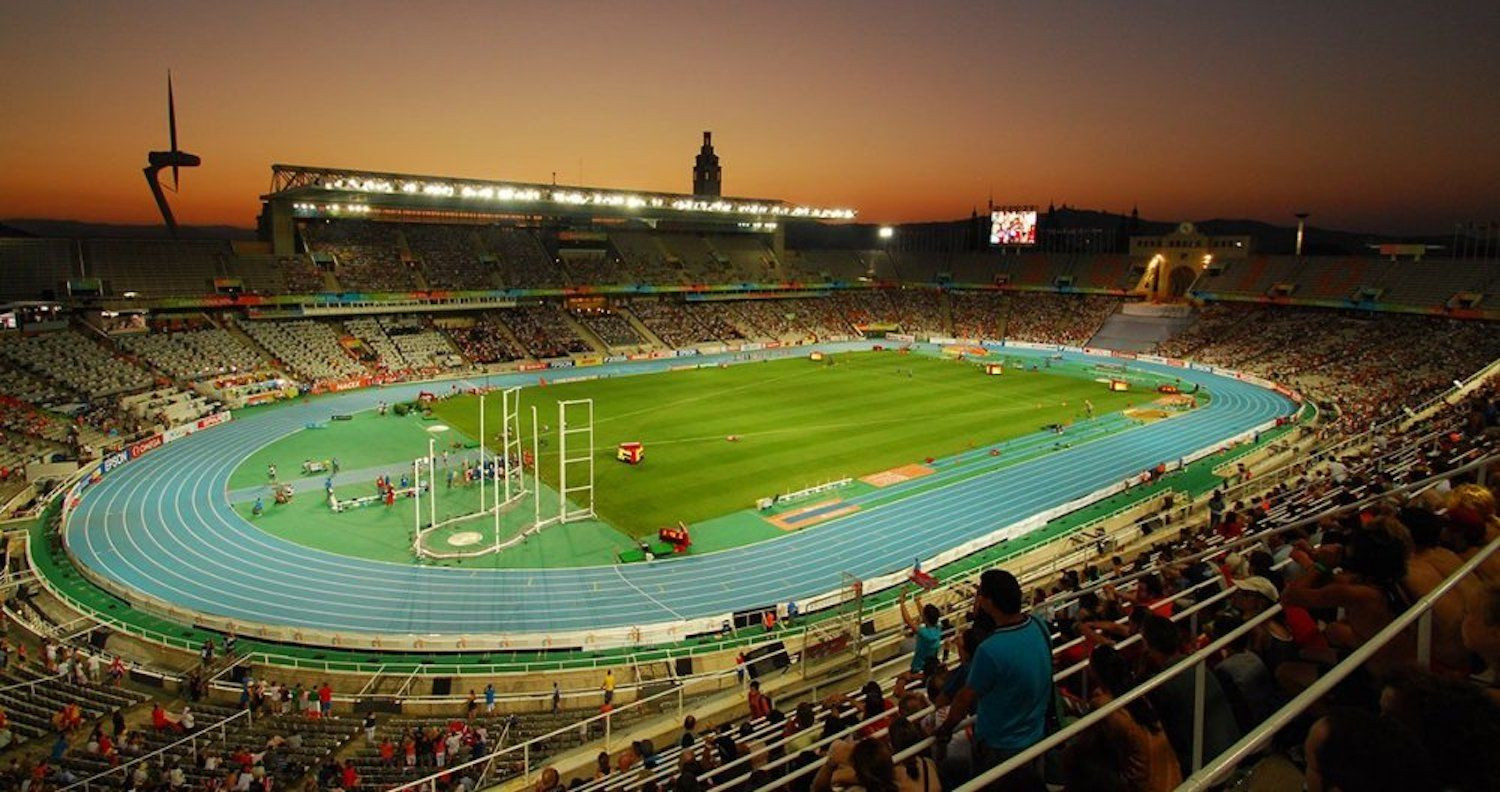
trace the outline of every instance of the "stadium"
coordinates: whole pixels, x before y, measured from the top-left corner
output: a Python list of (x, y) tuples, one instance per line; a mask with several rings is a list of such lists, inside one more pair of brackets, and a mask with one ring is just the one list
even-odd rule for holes
[(1297, 788), (1341, 739), (1414, 758), (1375, 788), (1489, 790), (1500, 778), (1495, 671), (1500, 670), (1500, 527), (1493, 493), (1500, 462), (1500, 278), (1487, 225), (1418, 240), (1226, 221), (1158, 221), (1051, 206), (989, 204), (954, 222), (870, 224), (856, 206), (730, 195), (711, 134), (704, 131), (684, 192), (272, 163), (254, 234), (218, 239), (179, 233), (167, 193), (199, 158), (179, 150), (172, 103), (172, 150), (148, 154), (147, 177), (168, 233), (55, 235), (0, 225), (0, 515), (5, 629), (0, 655), (0, 778), (32, 789), (679, 790)]

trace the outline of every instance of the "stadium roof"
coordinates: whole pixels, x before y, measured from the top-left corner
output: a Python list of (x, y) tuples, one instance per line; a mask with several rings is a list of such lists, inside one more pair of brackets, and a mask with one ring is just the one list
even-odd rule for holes
[(585, 215), (648, 219), (704, 219), (773, 223), (783, 220), (853, 220), (857, 212), (851, 209), (805, 206), (772, 199), (696, 196), (683, 194), (485, 180), (279, 164), (273, 164), (271, 190), (262, 200), (289, 202), (297, 217), (356, 217), (383, 209), (398, 211), (416, 210), (506, 214)]

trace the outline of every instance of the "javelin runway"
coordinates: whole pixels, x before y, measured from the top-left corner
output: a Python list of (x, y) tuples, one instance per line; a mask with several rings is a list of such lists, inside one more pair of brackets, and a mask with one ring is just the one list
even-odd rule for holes
[[(120, 467), (88, 489), (66, 525), (67, 545), (83, 564), (113, 582), (182, 607), (231, 619), (311, 629), (399, 634), (520, 633), (597, 629), (713, 616), (821, 593), (840, 587), (842, 571), (864, 578), (909, 567), (913, 558), (924, 558), (1124, 479), (1160, 462), (1170, 462), (1296, 409), (1293, 402), (1269, 390), (1204, 372), (1131, 362), (1132, 368), (1147, 369), (1210, 387), (1211, 403), (1184, 416), (1141, 426), (774, 540), (706, 555), (645, 564), (569, 569), (476, 570), (397, 564), (346, 557), (285, 542), (257, 529), (232, 510), (226, 493), (230, 473), (253, 450), (329, 415), (411, 398), (431, 384), (372, 389), (266, 410), (178, 440)], [(593, 368), (600, 375), (667, 368), (678, 360)], [(488, 379), (494, 385), (535, 383), (535, 373)], [(824, 347), (835, 351), (869, 347), (857, 342)], [(1008, 356), (1042, 354), (1006, 348)], [(806, 347), (783, 354), (806, 355)]]

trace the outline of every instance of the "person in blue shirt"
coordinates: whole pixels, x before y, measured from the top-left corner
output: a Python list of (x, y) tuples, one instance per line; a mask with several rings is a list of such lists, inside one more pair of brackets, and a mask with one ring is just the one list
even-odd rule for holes
[[(973, 771), (976, 775), (1026, 750), (1045, 736), (1047, 716), (1053, 694), (1050, 636), (1045, 626), (1022, 610), (1023, 594), (1015, 576), (1004, 570), (988, 570), (982, 576), (975, 597), (975, 610), (994, 624), (994, 631), (980, 643), (971, 662), (965, 686), (956, 695), (947, 718), (937, 731), (939, 739), (945, 741), (972, 709), (975, 713)], [(1005, 781), (1012, 782), (1018, 776), (1014, 774)]]
[(917, 607), (922, 617), (920, 624), (908, 610), (906, 589), (900, 592), (899, 601), (901, 614), (907, 628), (917, 639), (911, 663), (910, 670), (916, 673), (924, 672), (929, 663), (937, 659), (942, 642), (941, 613), (937, 607), (930, 604), (923, 605), (920, 594), (915, 598)]
[(496, 692), (492, 683), (485, 686), (484, 695), (486, 710), (486, 714), (493, 714), (496, 702)]

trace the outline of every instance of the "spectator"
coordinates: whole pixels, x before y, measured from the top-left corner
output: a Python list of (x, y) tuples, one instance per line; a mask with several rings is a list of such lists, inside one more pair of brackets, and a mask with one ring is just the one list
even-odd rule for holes
[(1500, 707), (1500, 584), (1489, 584), (1469, 607), (1462, 628), (1462, 634), (1465, 647), (1479, 657), (1486, 667), (1479, 679), (1492, 703)]
[(1007, 571), (992, 569), (982, 574), (974, 605), (994, 626), (994, 631), (979, 645), (964, 688), (959, 692), (937, 734), (944, 743), (971, 708), (975, 710), (973, 770), (976, 774), (1021, 752), (1043, 738), (1053, 694), (1050, 640), (1046, 627), (1022, 611), (1023, 596), (1017, 578)]
[[(1330, 644), (1339, 649), (1355, 649), (1377, 633), (1410, 604), (1410, 599), (1401, 584), (1406, 575), (1405, 547), (1387, 530), (1372, 528), (1353, 532), (1347, 547), (1327, 543), (1317, 549), (1317, 561), (1306, 547), (1294, 551), (1292, 556), (1306, 571), (1298, 578), (1289, 582), (1281, 597), (1284, 604), (1312, 609), (1343, 609), (1343, 619), (1328, 626), (1324, 632)], [(1398, 640), (1389, 644), (1371, 660), (1370, 669), (1378, 675), (1410, 653), (1410, 643)], [(1336, 566), (1344, 571), (1335, 574)]]
[(901, 615), (908, 631), (915, 635), (915, 647), (912, 658), (910, 670), (919, 673), (925, 671), (929, 662), (937, 659), (943, 637), (940, 625), (941, 611), (934, 605), (922, 603), (920, 593), (916, 598), (916, 604), (921, 616), (920, 624), (907, 610), (907, 591), (903, 588), (900, 593), (899, 599)]
[(747, 701), (751, 718), (762, 718), (768, 715), (772, 707), (770, 698), (762, 693), (759, 680), (753, 680), (750, 684)]
[(1420, 743), (1407, 729), (1392, 721), (1358, 709), (1339, 708), (1317, 721), (1308, 733), (1304, 748), (1307, 765), (1305, 787), (1308, 792), (1426, 792), (1437, 789), (1436, 776), (1431, 760)]
[[(1160, 717), (1168, 738), (1178, 757), (1180, 770), (1185, 776), (1196, 769), (1192, 763), (1193, 747), (1195, 692), (1194, 673), (1191, 668), (1184, 667), (1174, 673), (1150, 694), (1151, 704)], [(1216, 677), (1212, 674), (1206, 674), (1204, 688), (1205, 693), (1202, 757), (1213, 757), (1225, 751), (1239, 739), (1241, 734), (1230, 705)], [(1145, 669), (1152, 674), (1162, 674), (1183, 661), (1182, 638), (1175, 623), (1168, 619), (1152, 614), (1141, 624), (1145, 648)]]
[(855, 743), (840, 740), (830, 746), (826, 762), (817, 775), (812, 786), (813, 792), (825, 792), (834, 788), (867, 792), (896, 792), (898, 788), (895, 779), (895, 772), (890, 753), (882, 741), (870, 737)]
[(1380, 706), (1383, 715), (1400, 723), (1423, 743), (1442, 789), (1471, 791), (1500, 789), (1500, 753), (1494, 749), (1500, 742), (1500, 709), (1478, 689), (1458, 680), (1409, 669), (1398, 672), (1387, 679), (1381, 695)]
[[(1135, 792), (1169, 792), (1179, 785), (1183, 778), (1176, 754), (1159, 718), (1148, 697), (1141, 697), (1108, 716), (1094, 731), (1101, 731), (1108, 736), (1107, 742), (1116, 746), (1112, 752), (1120, 761), (1113, 771), (1128, 782), (1126, 788)], [(1112, 647), (1099, 647), (1092, 656), (1089, 669), (1096, 683), (1091, 690), (1091, 704), (1097, 709), (1134, 689), (1136, 681), (1127, 661)]]

